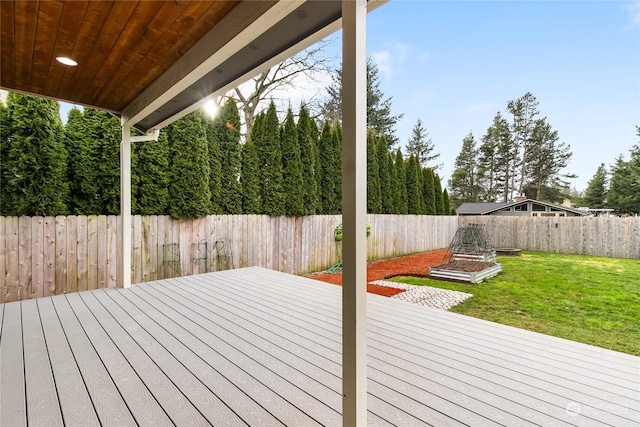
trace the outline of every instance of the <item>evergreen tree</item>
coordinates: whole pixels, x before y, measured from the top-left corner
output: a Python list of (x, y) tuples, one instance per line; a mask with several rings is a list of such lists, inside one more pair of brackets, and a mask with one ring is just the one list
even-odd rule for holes
[[(398, 138), (395, 134), (395, 127), (397, 123), (403, 116), (403, 114), (395, 115), (391, 114), (391, 105), (392, 97), (385, 98), (380, 86), (379, 71), (376, 65), (368, 57), (367, 62), (367, 125), (369, 129), (373, 129), (377, 135), (381, 134), (385, 135), (387, 143), (390, 149), (398, 143)], [(342, 114), (342, 70), (338, 69), (332, 77), (332, 84), (326, 88), (329, 96), (323, 107), (323, 113), (325, 120), (333, 122), (341, 120)]]
[(585, 192), (583, 201), (584, 205), (591, 208), (600, 209), (605, 208), (607, 197), (607, 170), (603, 162), (601, 163), (592, 179), (590, 179)]
[(612, 168), (609, 189), (607, 196), (607, 206), (614, 209), (619, 213), (636, 214), (640, 212), (640, 143), (633, 146), (630, 151), (631, 155), (629, 161), (625, 161), (622, 155), (616, 158), (616, 162)]
[(261, 191), (260, 195), (264, 213), (271, 216), (279, 216), (285, 214), (285, 195), (283, 191), (283, 176), (282, 155), (279, 134), (279, 124), (274, 102), (272, 102), (260, 124), (258, 131), (258, 138), (253, 140), (257, 150), (259, 163)]
[(411, 155), (406, 164), (406, 180), (407, 200), (408, 214), (419, 215), (424, 214), (425, 208), (423, 193), (422, 181), (421, 177), (422, 173), (418, 162), (415, 156)]
[(339, 213), (338, 208), (337, 176), (336, 171), (337, 163), (335, 146), (336, 144), (336, 136), (334, 131), (327, 121), (325, 123), (321, 132), (319, 145), (320, 151), (320, 168), (321, 174), (320, 193), (322, 210), (321, 211), (323, 215), (331, 214), (335, 214)]
[(437, 173), (433, 173), (434, 185), (434, 189), (435, 207), (436, 215), (443, 215), (447, 214), (448, 210), (446, 211), (444, 210), (444, 206), (443, 193), (442, 188), (441, 181)]
[[(516, 167), (519, 162), (519, 156), (516, 145), (514, 143), (510, 132), (508, 122), (502, 117), (500, 113), (497, 113), (492, 124), (488, 129), (486, 134), (483, 138), (483, 143), (480, 148), (481, 156), (479, 170), (479, 177), (485, 184), (485, 196), (482, 198), (487, 201), (496, 201), (501, 194), (503, 202), (510, 200), (514, 191), (514, 175)], [(490, 184), (485, 183), (490, 179)]]
[(167, 129), (167, 137), (169, 142), (170, 170), (169, 198), (170, 196), (169, 213), (173, 218), (198, 218), (207, 215), (210, 208), (209, 171), (209, 161), (206, 131), (200, 111), (196, 111), (169, 125)]
[(382, 213), (382, 205), (380, 185), (378, 159), (376, 147), (376, 139), (374, 131), (370, 130), (367, 134), (367, 211), (371, 214), (378, 214)]
[[(239, 180), (241, 167), (240, 150), (240, 116), (235, 101), (230, 97), (220, 110), (214, 121), (212, 127), (213, 138), (217, 141), (220, 148), (221, 161), (220, 172), (220, 196), (219, 203), (222, 213), (229, 214), (237, 214), (242, 213), (242, 195)], [(275, 136), (277, 139), (277, 126)], [(216, 182), (213, 189), (217, 186)]]
[[(242, 147), (242, 167), (240, 181), (242, 187), (243, 205), (243, 214), (262, 214), (260, 194), (260, 173), (258, 163), (258, 157), (256, 149), (250, 138)], [(255, 130), (255, 122), (254, 123)]]
[[(416, 156), (421, 166), (428, 167), (430, 163), (439, 157), (441, 153), (433, 153), (435, 147), (427, 131), (424, 127), (422, 121), (418, 119), (412, 130), (412, 134), (407, 144), (407, 151), (408, 155), (412, 154)], [(432, 169), (436, 170), (442, 165), (433, 165)]]
[[(81, 146), (79, 166), (82, 176), (84, 207), (76, 207), (76, 213), (86, 215), (97, 214), (116, 215), (120, 214), (120, 146), (122, 138), (122, 131), (120, 120), (112, 114), (105, 111), (85, 107), (83, 115), (85, 137)], [(131, 154), (132, 210), (136, 205), (135, 195), (137, 182), (137, 177), (134, 172), (136, 168), (136, 157), (133, 148)], [(96, 198), (99, 204), (99, 209), (94, 210)], [(93, 193), (96, 188), (98, 193)]]
[(448, 184), (452, 192), (452, 198), (457, 205), (466, 202), (476, 202), (480, 200), (480, 194), (481, 188), (478, 182), (478, 151), (473, 134), (470, 132), (463, 140), (461, 151), (456, 158), (453, 172)]
[(206, 131), (208, 148), (209, 168), (209, 188), (211, 196), (209, 211), (209, 215), (218, 215), (224, 213), (221, 203), (222, 195), (222, 155), (220, 139), (217, 127), (220, 123), (212, 118), (207, 114), (202, 114)]
[(399, 185), (399, 191), (397, 201), (396, 203), (397, 209), (396, 213), (402, 215), (408, 214), (408, 199), (407, 186), (406, 163), (403, 155), (399, 147), (396, 151), (394, 166), (396, 170), (397, 178)]
[(134, 213), (142, 215), (165, 215), (168, 213), (169, 199), (169, 148), (166, 131), (162, 129), (157, 141), (148, 141), (136, 143), (135, 147), (137, 155), (136, 174), (139, 178), (137, 188), (137, 193), (135, 198), (137, 202)]
[(452, 215), (452, 209), (450, 205), (450, 200), (447, 189), (445, 188), (442, 193), (443, 197), (443, 215)]
[(392, 211), (389, 213), (394, 214), (399, 214), (400, 204), (401, 188), (404, 188), (406, 192), (405, 181), (400, 181), (396, 168), (393, 155), (390, 151), (387, 151), (387, 163), (390, 169), (391, 185)]
[(7, 210), (11, 201), (11, 196), (7, 191), (7, 175), (4, 171), (4, 163), (8, 157), (8, 150), (10, 139), (10, 132), (11, 126), (7, 107), (0, 101), (0, 215), (4, 216), (8, 215)]
[(376, 145), (378, 166), (379, 168), (379, 177), (382, 209), (382, 213), (386, 214), (390, 214), (394, 213), (394, 196), (392, 188), (391, 169), (389, 161), (389, 152), (384, 135), (381, 135)]
[[(525, 172), (528, 180), (526, 186), (531, 192), (527, 196), (538, 200), (562, 201), (565, 197), (560, 190), (569, 186), (567, 178), (576, 178), (574, 174), (563, 174), (559, 172), (567, 166), (572, 155), (569, 145), (558, 142), (558, 132), (552, 129), (545, 119), (540, 119), (535, 121), (531, 137), (533, 141), (530, 148), (530, 155)], [(552, 194), (556, 194), (555, 200), (548, 198)], [(547, 196), (543, 198), (543, 190)]]
[[(82, 172), (83, 160), (82, 152), (85, 135), (83, 113), (79, 109), (73, 108), (69, 112), (67, 118), (67, 123), (64, 130), (64, 143), (68, 154), (67, 167), (67, 174), (69, 185), (69, 195), (67, 203), (69, 213), (83, 214), (83, 206), (87, 201), (92, 200), (95, 206), (88, 211), (93, 212), (100, 213), (99, 199), (98, 201), (95, 196), (98, 192), (97, 187), (97, 165), (93, 165), (86, 171), (93, 176), (86, 182)], [(89, 192), (90, 196), (83, 194), (88, 185), (93, 186), (94, 190)]]
[(428, 215), (438, 215), (437, 209), (434, 174), (432, 168), (422, 168), (422, 185), (423, 191), (424, 209), (424, 213)]
[(340, 123), (335, 123), (335, 124), (332, 130), (333, 142), (333, 148), (335, 163), (335, 179), (336, 191), (335, 200), (336, 208), (334, 214), (342, 214), (342, 129)]
[(316, 209), (318, 203), (317, 198), (318, 189), (316, 179), (316, 141), (314, 141), (311, 130), (312, 123), (306, 108), (302, 106), (299, 113), (297, 128), (298, 141), (300, 149), (300, 153), (303, 183), (302, 184), (302, 197), (303, 215), (315, 215)]
[(303, 182), (300, 149), (298, 141), (298, 133), (291, 110), (289, 110), (284, 125), (281, 129), (281, 139), (283, 170), (283, 186), (286, 197), (285, 202), (285, 211), (287, 216), (299, 216), (304, 215), (303, 202)]
[(2, 126), (7, 135), (2, 137), (3, 141), (0, 162), (2, 166), (3, 182), (2, 210), (4, 214), (14, 216), (61, 215), (67, 213), (68, 182), (67, 177), (67, 154), (63, 140), (63, 129), (59, 114), (59, 104), (55, 101), (13, 93), (7, 97), (8, 109), (2, 113), (7, 119), (7, 123)]

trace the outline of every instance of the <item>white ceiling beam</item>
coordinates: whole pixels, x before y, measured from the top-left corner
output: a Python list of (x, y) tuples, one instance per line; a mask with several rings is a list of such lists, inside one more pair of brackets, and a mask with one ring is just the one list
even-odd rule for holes
[[(122, 118), (128, 123), (134, 125), (144, 119), (206, 75), (280, 21), (305, 2), (301, 0), (282, 0), (275, 3), (269, 2), (256, 2), (252, 1), (240, 2), (223, 20), (224, 24), (215, 26), (199, 41), (174, 64), (126, 107), (122, 110)], [(239, 26), (243, 22), (252, 22), (220, 48), (216, 47), (229, 31), (233, 31), (236, 22)], [(261, 4), (269, 8), (265, 11), (255, 6)]]

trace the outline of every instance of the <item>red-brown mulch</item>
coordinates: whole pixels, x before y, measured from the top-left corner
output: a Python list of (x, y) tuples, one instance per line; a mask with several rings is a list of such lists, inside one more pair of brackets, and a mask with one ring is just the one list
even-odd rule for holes
[[(382, 280), (401, 275), (421, 276), (426, 277), (429, 273), (429, 267), (442, 264), (445, 258), (446, 249), (421, 253), (408, 256), (401, 257), (371, 262), (367, 267), (367, 283), (377, 280)], [(391, 296), (405, 291), (400, 289), (368, 284), (367, 287), (367, 292), (385, 296)], [(310, 278), (338, 285), (342, 284), (342, 274), (317, 274), (310, 276)]]

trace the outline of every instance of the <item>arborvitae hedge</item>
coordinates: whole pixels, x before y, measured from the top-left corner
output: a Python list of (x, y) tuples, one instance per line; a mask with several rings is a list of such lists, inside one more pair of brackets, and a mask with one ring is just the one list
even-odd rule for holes
[(301, 107), (297, 127), (298, 142), (300, 149), (301, 166), (303, 183), (302, 184), (302, 195), (303, 215), (315, 215), (318, 203), (318, 188), (316, 178), (316, 153), (317, 141), (313, 139), (311, 126), (316, 126), (312, 122), (305, 107)]
[(450, 201), (447, 189), (445, 188), (443, 191), (443, 215), (451, 215), (451, 210)]
[(408, 213), (408, 207), (407, 188), (406, 181), (407, 183), (406, 170), (406, 163), (403, 157), (401, 150), (398, 148), (396, 152), (394, 164), (397, 176), (397, 180), (399, 188), (397, 196), (396, 204), (397, 210), (396, 209), (397, 214), (403, 215)]
[(221, 156), (220, 181), (221, 179), (220, 198), (219, 205), (223, 214), (237, 214), (242, 213), (242, 196), (239, 181), (241, 166), (240, 152), (241, 148), (240, 143), (240, 116), (234, 99), (229, 99), (223, 106), (218, 115), (215, 117), (213, 125), (213, 136), (218, 142), (220, 149)]
[(285, 215), (285, 195), (283, 192), (283, 177), (282, 156), (279, 133), (279, 124), (275, 106), (273, 101), (260, 125), (258, 134), (254, 140), (258, 153), (259, 166), (261, 179), (261, 195), (263, 212), (268, 215), (275, 216)]
[(169, 211), (170, 215), (175, 218), (198, 218), (206, 215), (210, 208), (208, 143), (206, 137), (206, 132), (200, 112), (196, 111), (186, 116), (180, 120), (168, 126), (167, 133), (170, 146), (170, 179), (169, 192), (170, 196)]
[(3, 115), (8, 118), (8, 134), (8, 138), (3, 137), (1, 172), (4, 176), (3, 187), (2, 208), (3, 214), (13, 216), (58, 215), (67, 214), (68, 179), (67, 174), (67, 154), (63, 140), (63, 129), (59, 114), (59, 104), (55, 101), (18, 94), (10, 93), (8, 97), (8, 109)]
[(95, 215), (102, 214), (102, 210), (98, 176), (99, 141), (93, 138), (87, 138), (87, 133), (84, 114), (79, 110), (74, 108), (69, 111), (66, 125), (64, 142), (68, 153), (68, 164), (69, 194), (68, 203), (69, 213), (81, 215)]
[(437, 209), (435, 192), (434, 185), (434, 176), (432, 168), (423, 168), (423, 183), (422, 181), (423, 189), (424, 213), (428, 215), (438, 215)]
[(321, 210), (322, 214), (336, 214), (338, 209), (337, 200), (337, 180), (336, 169), (337, 165), (336, 152), (336, 136), (329, 123), (325, 121), (319, 141), (320, 161), (320, 171), (321, 179), (320, 184)]
[(298, 134), (295, 122), (291, 110), (289, 110), (284, 125), (281, 129), (281, 140), (283, 167), (283, 190), (286, 195), (285, 202), (285, 214), (288, 216), (299, 216), (304, 215), (305, 210), (303, 204), (303, 183), (301, 159), (300, 148), (298, 141)]
[(447, 211), (444, 210), (444, 205), (442, 187), (440, 179), (437, 174), (432, 172), (434, 180), (434, 187), (435, 209), (435, 215), (445, 215)]
[(377, 157), (379, 172), (379, 176), (381, 199), (381, 205), (382, 213), (387, 214), (391, 214), (395, 213), (394, 193), (392, 187), (391, 166), (389, 162), (389, 154), (386, 138), (382, 135), (378, 140), (376, 149), (377, 151)]
[(373, 214), (378, 214), (382, 213), (382, 197), (380, 187), (379, 169), (378, 162), (376, 137), (374, 131), (369, 131), (367, 134), (367, 212)]
[(424, 214), (424, 208), (425, 210), (422, 188), (421, 170), (418, 162), (415, 156), (411, 155), (406, 164), (406, 180), (407, 198), (408, 214), (412, 214), (417, 215)]
[(240, 181), (242, 189), (243, 201), (243, 213), (248, 214), (261, 214), (262, 210), (260, 194), (261, 189), (260, 184), (260, 173), (258, 165), (258, 157), (256, 148), (252, 141), (248, 140), (243, 146), (242, 151), (242, 167)]
[(135, 144), (135, 150), (137, 154), (136, 173), (138, 178), (137, 193), (132, 198), (136, 200), (136, 205), (135, 214), (146, 215), (163, 215), (168, 213), (169, 199), (169, 145), (166, 131), (162, 130), (157, 141), (153, 141), (139, 142)]

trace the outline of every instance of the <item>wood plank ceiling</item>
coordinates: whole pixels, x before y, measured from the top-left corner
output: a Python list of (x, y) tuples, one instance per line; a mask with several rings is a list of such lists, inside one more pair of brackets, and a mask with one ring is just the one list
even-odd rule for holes
[[(200, 1), (178, 0), (165, 1), (145, 0), (12, 0), (1, 0), (0, 5), (0, 85), (2, 89), (47, 97), (76, 104), (108, 110), (118, 114), (143, 131), (164, 126), (196, 108), (206, 96), (221, 94), (339, 29), (341, 24), (342, 0), (254, 0), (234, 1), (212, 0)], [(74, 68), (55, 61), (60, 56), (68, 57), (79, 63)], [(388, 0), (368, 0), (369, 12)]]
[[(219, 23), (239, 2), (234, 1), (34, 1), (1, 1), (1, 83), (2, 87), (119, 112), (135, 98), (138, 94), (172, 65), (213, 27)], [(78, 62), (78, 67), (66, 66), (56, 61), (56, 56), (66, 56)]]

